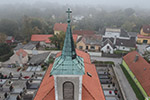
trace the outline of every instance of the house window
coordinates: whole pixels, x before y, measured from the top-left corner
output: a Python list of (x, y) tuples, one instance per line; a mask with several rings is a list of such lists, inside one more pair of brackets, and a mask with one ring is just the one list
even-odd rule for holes
[(95, 49), (95, 46), (93, 46), (89, 47), (93, 50)]
[(110, 49), (109, 45), (108, 47), (107, 45), (107, 49)]
[(63, 100), (74, 100), (74, 84), (72, 82), (68, 81), (64, 83), (63, 86)]
[(138, 43), (141, 43), (141, 40), (137, 40)]
[(88, 50), (88, 46), (86, 46), (86, 50)]
[(147, 43), (149, 41), (147, 40), (143, 40), (143, 43)]
[(83, 46), (79, 46), (79, 49), (82, 50), (83, 48)]

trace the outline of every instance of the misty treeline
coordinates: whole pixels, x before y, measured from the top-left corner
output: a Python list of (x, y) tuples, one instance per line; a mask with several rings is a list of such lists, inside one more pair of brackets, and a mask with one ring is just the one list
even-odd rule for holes
[(62, 23), (66, 22), (67, 16), (65, 12), (69, 6), (71, 8), (73, 12), (72, 16), (83, 16), (85, 17), (81, 20), (76, 22), (72, 22), (74, 29), (82, 29), (98, 31), (106, 27), (122, 28), (128, 31), (139, 32), (140, 29), (142, 25), (146, 24), (150, 24), (150, 12), (149, 10), (131, 9), (133, 8), (122, 9), (110, 10), (112, 11), (107, 10), (103, 7), (97, 6), (90, 6), (92, 7), (86, 6), (76, 5), (72, 6), (68, 5), (62, 5), (55, 3), (48, 3), (37, 2), (39, 3), (29, 4), (8, 4), (0, 5), (0, 32), (1, 34), (5, 34), (8, 36), (14, 36), (16, 39), (21, 40), (29, 41), (32, 34), (53, 34), (53, 27), (55, 23), (57, 23), (62, 22)]

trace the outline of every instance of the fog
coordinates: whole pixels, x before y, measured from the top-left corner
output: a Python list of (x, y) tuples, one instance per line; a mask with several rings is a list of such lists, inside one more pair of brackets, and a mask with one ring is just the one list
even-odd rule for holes
[(67, 14), (64, 12), (68, 9), (66, 8), (72, 8), (70, 9), (74, 12), (71, 14), (72, 24), (73, 25), (75, 30), (83, 29), (88, 30), (101, 31), (105, 27), (121, 28), (126, 30), (130, 32), (139, 32), (140, 28), (144, 25), (150, 24), (150, 0), (0, 0), (0, 33), (7, 34), (5, 35), (11, 36), (11, 35), (18, 39), (27, 39), (27, 41), (29, 41), (32, 34), (52, 34), (53, 32), (53, 27), (55, 23), (66, 23), (67, 18)]
[(14, 4), (23, 3), (32, 4), (38, 2), (50, 2), (57, 3), (65, 5), (82, 5), (93, 6), (102, 5), (100, 6), (113, 7), (127, 8), (131, 7), (129, 8), (143, 8), (150, 9), (149, 3), (150, 5), (150, 0), (1, 0), (0, 3), (1, 4)]

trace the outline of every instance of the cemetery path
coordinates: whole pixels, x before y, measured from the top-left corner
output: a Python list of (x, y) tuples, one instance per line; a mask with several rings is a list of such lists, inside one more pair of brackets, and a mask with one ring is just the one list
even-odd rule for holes
[(120, 66), (120, 65), (117, 64), (114, 68), (114, 70), (116, 73), (116, 75), (118, 79), (121, 89), (122, 87), (123, 95), (124, 95), (126, 99), (124, 100), (138, 100), (133, 90), (125, 76)]

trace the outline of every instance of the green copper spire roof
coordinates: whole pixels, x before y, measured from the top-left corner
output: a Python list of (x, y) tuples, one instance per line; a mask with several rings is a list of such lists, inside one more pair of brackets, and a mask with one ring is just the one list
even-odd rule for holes
[(71, 23), (70, 17), (70, 13), (72, 13), (72, 12), (68, 7), (68, 11), (66, 11), (68, 14), (68, 18), (67, 22), (68, 20), (68, 25), (66, 33), (66, 35), (65, 39), (62, 53), (62, 57), (65, 58), (67, 56), (69, 56), (73, 58), (73, 59), (76, 58), (76, 54), (75, 50), (74, 43), (72, 35), (70, 21)]
[(70, 13), (72, 13), (72, 12), (68, 7), (68, 11), (66, 11), (68, 14), (68, 21), (67, 19), (68, 25), (65, 38), (64, 44), (61, 56), (60, 56), (56, 58), (54, 63), (53, 66), (53, 67), (50, 73), (52, 75), (83, 75), (85, 73), (84, 64), (83, 58), (80, 57), (76, 55), (76, 53), (73, 39), (72, 35), (70, 21), (71, 23), (70, 17)]

